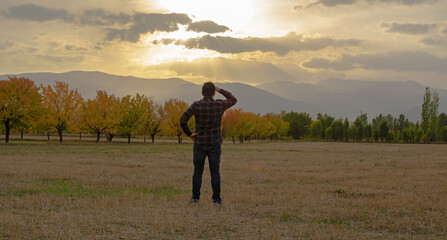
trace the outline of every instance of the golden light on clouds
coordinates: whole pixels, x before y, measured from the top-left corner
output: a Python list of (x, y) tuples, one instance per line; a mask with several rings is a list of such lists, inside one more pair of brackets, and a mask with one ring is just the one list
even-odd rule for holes
[(210, 20), (215, 21), (216, 23), (225, 25), (229, 27), (233, 30), (240, 30), (255, 25), (254, 17), (256, 16), (258, 7), (260, 1), (252, 0), (228, 0), (224, 1), (208, 0), (157, 0), (157, 6), (170, 12), (187, 12), (195, 21)]

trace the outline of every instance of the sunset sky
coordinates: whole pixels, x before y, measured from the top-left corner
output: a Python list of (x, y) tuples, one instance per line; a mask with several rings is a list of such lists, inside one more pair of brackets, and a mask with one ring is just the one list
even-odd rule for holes
[(368, 80), (414, 80), (426, 85), (447, 89), (447, 1), (443, 0), (236, 0), (215, 1), (209, 0), (79, 0), (75, 1), (61, 0), (0, 0), (0, 74), (9, 74), (31, 72), (62, 72), (75, 70), (100, 71), (112, 74), (152, 78), (178, 77), (197, 83), (205, 81), (236, 81), (253, 85), (277, 81), (314, 82), (329, 78)]

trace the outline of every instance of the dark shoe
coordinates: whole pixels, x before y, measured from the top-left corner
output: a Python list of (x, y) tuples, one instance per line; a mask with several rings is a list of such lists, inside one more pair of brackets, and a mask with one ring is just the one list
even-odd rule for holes
[(191, 198), (190, 203), (194, 204), (198, 204), (199, 203), (199, 199), (197, 198)]
[(214, 200), (213, 203), (213, 205), (221, 205), (222, 203), (222, 201), (220, 200)]

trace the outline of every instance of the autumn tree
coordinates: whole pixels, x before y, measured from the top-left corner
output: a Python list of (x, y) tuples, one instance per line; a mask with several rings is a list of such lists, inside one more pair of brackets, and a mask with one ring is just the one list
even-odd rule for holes
[(152, 144), (155, 140), (155, 136), (160, 133), (162, 129), (162, 125), (165, 117), (165, 115), (163, 107), (151, 101), (151, 104), (148, 105), (149, 108), (147, 113), (144, 119), (143, 120), (143, 124), (142, 131), (143, 135), (148, 134), (151, 136)]
[(144, 95), (136, 94), (135, 98), (130, 96), (131, 95), (126, 96), (121, 99), (122, 105), (122, 111), (123, 115), (121, 117), (120, 123), (118, 129), (118, 134), (128, 137), (128, 143), (130, 143), (131, 136), (139, 132), (143, 125), (143, 120), (144, 122), (145, 117), (151, 109), (150, 108), (151, 101)]
[[(174, 99), (170, 99), (165, 102), (163, 108), (164, 108), (165, 118), (163, 122), (163, 129), (166, 134), (173, 136), (177, 136), (178, 140), (178, 143), (182, 143), (182, 139), (181, 137), (183, 133), (179, 120), (183, 112), (187, 110), (188, 104), (182, 100)], [(188, 123), (191, 129), (194, 129), (193, 124), (194, 126), (195, 121), (193, 116)]]
[(45, 120), (53, 126), (57, 131), (59, 135), (60, 142), (64, 141), (63, 140), (63, 131), (67, 126), (76, 114), (78, 114), (83, 100), (82, 96), (76, 91), (69, 88), (68, 84), (57, 80), (54, 86), (49, 85), (46, 87), (41, 85), (42, 90), (43, 102), (47, 114), (44, 116)]
[(240, 143), (244, 143), (244, 139), (248, 139), (250, 142), (250, 137), (255, 133), (256, 123), (256, 117), (257, 115), (251, 112), (242, 112), (242, 113), (238, 127), (237, 126), (240, 142)]
[(273, 124), (274, 128), (274, 133), (270, 136), (271, 140), (274, 136), (277, 139), (287, 135), (287, 133), (289, 126), (288, 122), (284, 121), (279, 114), (276, 114), (270, 113), (263, 116), (266, 118)]
[(38, 91), (39, 89), (32, 80), (23, 77), (19, 78), (15, 77), (9, 77), (9, 79), (0, 81), (0, 120), (4, 126), (5, 132), (5, 142), (9, 141), (11, 128), (16, 124), (24, 125), (34, 118), (38, 115), (41, 102), (41, 96)]
[(99, 142), (101, 134), (105, 132), (107, 128), (110, 129), (116, 120), (114, 118), (119, 117), (113, 114), (114, 110), (113, 107), (115, 106), (113, 103), (116, 99), (114, 95), (110, 95), (105, 91), (97, 91), (96, 97), (92, 100), (88, 100), (82, 104), (81, 112), (79, 115), (79, 123), (80, 129), (95, 133), (96, 135), (96, 142)]
[(239, 123), (240, 119), (239, 119), (242, 113), (242, 109), (233, 109), (231, 108), (226, 110), (222, 118), (221, 126), (222, 130), (222, 133), (223, 137), (231, 137), (233, 142), (234, 144), (235, 142), (235, 138), (239, 136), (237, 130), (237, 124)]

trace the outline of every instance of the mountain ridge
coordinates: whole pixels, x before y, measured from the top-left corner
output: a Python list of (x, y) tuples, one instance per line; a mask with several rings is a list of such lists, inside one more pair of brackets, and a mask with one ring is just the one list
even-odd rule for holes
[[(370, 81), (347, 79), (329, 79), (314, 83), (299, 83), (287, 81), (280, 81), (253, 86), (238, 82), (226, 83), (216, 82), (216, 85), (232, 92), (239, 100), (236, 107), (248, 111), (262, 114), (271, 112), (279, 113), (283, 110), (301, 112), (307, 112), (314, 118), (318, 112), (327, 113), (337, 118), (342, 117), (348, 117), (351, 121), (362, 112), (367, 114), (370, 119), (381, 113), (397, 116), (401, 113), (410, 114), (406, 117), (415, 122), (420, 120), (420, 114), (417, 114), (417, 109), (421, 107), (425, 86), (414, 81)], [(36, 82), (38, 86), (42, 85), (54, 84), (57, 80), (69, 83), (70, 88), (77, 89), (86, 98), (95, 98), (97, 90), (104, 90), (117, 96), (139, 93), (154, 97), (154, 100), (161, 103), (170, 98), (178, 98), (190, 103), (201, 98), (201, 86), (180, 78), (147, 78), (115, 75), (97, 71), (71, 71), (60, 73), (42, 72), (0, 75), (0, 79), (5, 79), (9, 76), (27, 77)], [(439, 112), (447, 112), (447, 90), (439, 89), (440, 103)], [(216, 98), (222, 97), (216, 94)]]

